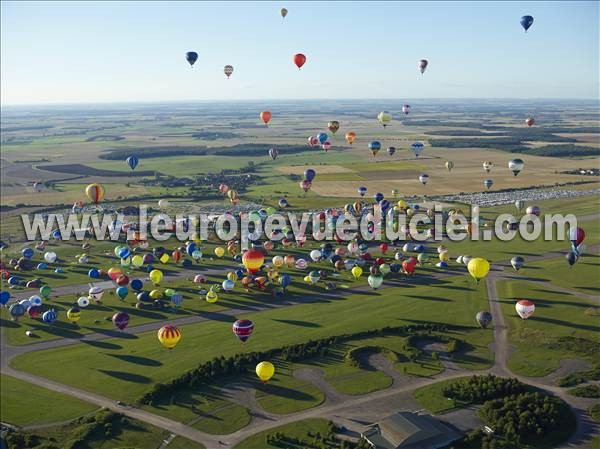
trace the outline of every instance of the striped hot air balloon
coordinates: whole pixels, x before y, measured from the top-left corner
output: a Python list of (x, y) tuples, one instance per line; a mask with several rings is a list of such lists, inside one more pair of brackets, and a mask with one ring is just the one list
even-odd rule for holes
[(235, 321), (232, 327), (233, 332), (238, 338), (241, 342), (246, 342), (252, 334), (254, 329), (254, 325), (252, 321), (243, 319)]
[(157, 336), (160, 343), (166, 348), (170, 350), (176, 346), (180, 340), (182, 336), (181, 332), (176, 326), (172, 325), (165, 325), (158, 331)]
[(250, 249), (244, 253), (242, 257), (242, 262), (245, 267), (249, 273), (253, 274), (257, 272), (264, 263), (264, 253), (256, 249)]
[(85, 192), (87, 196), (94, 204), (98, 204), (103, 198), (105, 193), (104, 187), (102, 185), (95, 183), (86, 186)]

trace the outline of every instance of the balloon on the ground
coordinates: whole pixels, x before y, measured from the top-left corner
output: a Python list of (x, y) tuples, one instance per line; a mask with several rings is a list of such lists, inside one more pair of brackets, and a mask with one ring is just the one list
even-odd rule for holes
[(57, 311), (56, 313), (55, 309), (50, 309), (42, 314), (42, 321), (48, 324), (52, 324), (53, 322), (57, 320), (58, 316)]
[(79, 307), (83, 308), (87, 307), (90, 303), (90, 301), (88, 297), (82, 296), (83, 297), (78, 298), (77, 303)]
[(68, 309), (66, 315), (68, 320), (72, 323), (76, 323), (81, 317), (81, 311), (79, 308), (75, 307), (70, 307), (72, 308)]

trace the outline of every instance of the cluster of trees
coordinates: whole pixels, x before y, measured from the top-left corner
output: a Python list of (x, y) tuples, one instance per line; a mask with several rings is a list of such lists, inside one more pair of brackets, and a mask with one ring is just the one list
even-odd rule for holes
[(444, 396), (457, 400), (469, 403), (481, 403), (488, 400), (495, 399), (524, 392), (527, 390), (527, 386), (514, 378), (502, 378), (489, 374), (480, 376), (475, 375), (465, 379), (459, 379), (449, 384), (443, 391)]
[(266, 443), (270, 445), (285, 448), (320, 449), (331, 449), (335, 448), (344, 449), (360, 449), (363, 447), (349, 441), (338, 439), (335, 434), (338, 430), (333, 422), (329, 421), (328, 426), (327, 433), (323, 435), (319, 432), (308, 432), (308, 437), (313, 438), (310, 441), (287, 435), (281, 432), (270, 433), (266, 435)]
[(538, 443), (542, 440), (564, 439), (573, 431), (576, 425), (575, 418), (567, 405), (558, 398), (537, 392), (527, 392), (485, 402), (477, 413), (495, 433), (505, 438), (508, 442), (519, 445), (531, 443)]
[(572, 157), (595, 156), (600, 155), (600, 148), (588, 146), (581, 146), (573, 144), (558, 144), (554, 145), (548, 145), (532, 148), (528, 148), (522, 151), (532, 155), (556, 157)]
[(587, 398), (600, 398), (600, 386), (591, 384), (593, 385), (587, 385), (574, 388), (568, 391), (569, 393), (575, 396)]
[[(199, 146), (164, 146), (133, 148), (115, 148), (103, 153), (99, 156), (101, 159), (112, 160), (124, 160), (133, 153), (140, 158), (144, 157), (151, 158), (181, 156), (202, 156), (206, 155), (239, 156), (266, 156), (271, 145), (263, 143), (249, 143), (230, 146), (217, 146), (213, 147)], [(283, 154), (292, 154), (312, 150), (306, 145), (280, 145), (276, 147)]]
[(260, 361), (278, 358), (289, 361), (297, 361), (326, 354), (329, 348), (336, 344), (349, 340), (389, 334), (396, 335), (409, 335), (414, 333), (427, 334), (433, 332), (445, 331), (447, 327), (443, 325), (426, 323), (416, 325), (392, 327), (330, 337), (264, 351), (239, 354), (226, 358), (222, 356), (203, 363), (196, 368), (187, 372), (167, 383), (158, 383), (138, 401), (143, 404), (153, 405), (181, 390), (189, 388), (195, 389), (204, 383), (209, 383), (214, 377), (238, 374), (244, 374), (255, 367)]
[(82, 417), (68, 425), (68, 432), (63, 433), (69, 437), (65, 440), (57, 441), (52, 438), (48, 438), (29, 433), (15, 432), (10, 432), (6, 434), (5, 441), (8, 449), (22, 449), (26, 448), (37, 449), (74, 449), (86, 447), (91, 438), (98, 439), (109, 439), (113, 436), (120, 433), (123, 428), (135, 426), (127, 417), (121, 414), (112, 412), (107, 410), (103, 410), (93, 415)]
[(556, 380), (556, 384), (561, 387), (572, 387), (588, 381), (595, 381), (600, 380), (600, 365), (598, 365), (589, 370), (583, 371), (574, 372), (567, 375), (559, 378)]
[(362, 369), (369, 369), (370, 367), (368, 363), (368, 356), (373, 354), (382, 353), (389, 359), (396, 362), (399, 358), (397, 353), (389, 349), (378, 346), (360, 346), (351, 349), (345, 354), (345, 359), (350, 365), (358, 367)]

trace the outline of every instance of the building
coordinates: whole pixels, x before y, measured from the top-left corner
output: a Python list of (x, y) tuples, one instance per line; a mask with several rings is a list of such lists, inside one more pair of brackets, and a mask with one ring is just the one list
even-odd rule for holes
[(436, 449), (444, 447), (461, 438), (460, 434), (434, 418), (430, 415), (420, 415), (415, 413), (404, 411), (385, 418), (379, 422), (372, 425), (360, 435), (375, 449)]

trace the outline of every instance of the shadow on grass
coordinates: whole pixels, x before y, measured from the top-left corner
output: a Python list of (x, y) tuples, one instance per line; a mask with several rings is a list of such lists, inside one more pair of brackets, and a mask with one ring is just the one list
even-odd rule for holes
[(122, 346), (118, 345), (119, 344), (110, 343), (102, 341), (84, 340), (82, 340), (82, 343), (84, 343), (94, 347), (113, 350), (122, 349)]
[(114, 354), (106, 353), (102, 353), (105, 355), (116, 358), (120, 360), (138, 365), (147, 366), (161, 366), (162, 362), (152, 359), (144, 357), (129, 355)]
[(151, 383), (152, 379), (148, 377), (141, 375), (121, 371), (109, 370), (105, 370), (99, 369), (98, 371), (109, 376), (125, 381), (129, 382), (140, 383)]
[(322, 326), (320, 324), (311, 322), (298, 320), (284, 319), (272, 319), (272, 321), (274, 321), (286, 324), (303, 327), (309, 327), (313, 328), (320, 327)]

